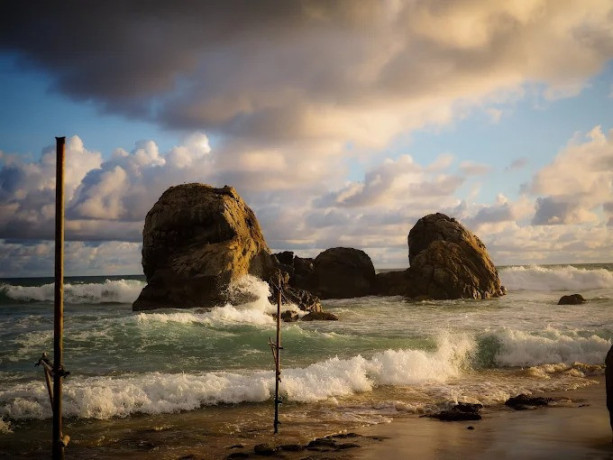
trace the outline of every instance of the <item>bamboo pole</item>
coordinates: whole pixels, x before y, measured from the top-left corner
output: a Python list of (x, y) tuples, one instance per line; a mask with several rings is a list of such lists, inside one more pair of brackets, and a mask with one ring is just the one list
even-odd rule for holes
[(55, 277), (54, 300), (54, 349), (53, 372), (53, 399), (52, 403), (53, 413), (52, 448), (52, 459), (57, 460), (63, 460), (65, 443), (62, 434), (62, 379), (64, 375), (63, 364), (63, 294), (64, 288), (63, 283), (64, 229), (64, 177), (65, 155), (65, 137), (56, 137), (56, 204), (55, 227)]
[(279, 417), (279, 405), (280, 401), (279, 396), (279, 387), (281, 371), (280, 370), (280, 350), (282, 349), (281, 345), (280, 324), (281, 319), (282, 283), (282, 279), (281, 272), (279, 272), (278, 280), (277, 299), (276, 333), (276, 344), (275, 362), (276, 366), (275, 379), (275, 403), (274, 426), (274, 434), (278, 434)]

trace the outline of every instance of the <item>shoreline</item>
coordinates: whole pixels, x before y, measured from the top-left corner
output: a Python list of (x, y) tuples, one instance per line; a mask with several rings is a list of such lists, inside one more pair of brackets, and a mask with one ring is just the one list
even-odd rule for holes
[[(482, 408), (483, 419), (476, 421), (445, 422), (415, 414), (394, 418), (391, 422), (361, 427), (349, 432), (331, 434), (315, 439), (311, 447), (297, 451), (283, 450), (268, 453), (269, 458), (302, 459), (342, 459), (371, 460), (412, 458), (425, 459), (520, 459), (613, 459), (613, 440), (606, 403), (605, 376), (591, 377), (596, 383), (575, 390), (538, 393), (532, 395), (554, 398), (554, 403), (549, 406), (526, 410), (514, 410), (503, 405)], [(275, 442), (275, 437), (268, 437), (229, 452), (224, 458), (263, 458), (254, 453), (254, 447), (260, 443), (275, 447), (285, 443)], [(203, 452), (196, 452), (185, 458), (196, 459), (210, 458)]]
[(364, 460), (379, 460), (384, 458), (456, 459), (460, 458), (483, 459), (499, 458), (546, 459), (613, 459), (612, 435), (606, 403), (605, 376), (591, 378), (599, 383), (574, 390), (534, 395), (558, 398), (568, 398), (570, 402), (529, 410), (519, 411), (504, 407), (483, 408), (481, 421), (443, 422), (433, 419), (421, 419), (417, 416), (397, 419), (384, 426), (380, 425), (365, 428), (362, 433), (386, 438), (383, 442), (367, 444), (350, 458)]
[[(493, 458), (552, 459), (613, 459), (613, 446), (606, 401), (605, 379), (603, 375), (589, 378), (595, 382), (586, 387), (565, 391), (554, 391), (535, 395), (555, 398), (555, 405), (528, 410), (517, 411), (502, 405), (484, 407), (481, 412), (483, 419), (476, 421), (445, 422), (411, 413), (395, 417), (390, 422), (373, 425), (350, 424), (340, 430), (315, 416), (311, 423), (299, 422), (286, 416), (279, 435), (263, 434), (261, 429), (245, 431), (228, 436), (227, 427), (217, 432), (209, 425), (201, 425), (206, 419), (226, 426), (227, 421), (217, 419), (229, 409), (238, 417), (242, 407), (211, 409), (204, 413), (164, 414), (139, 418), (107, 421), (100, 424), (80, 423), (76, 426), (68, 421), (65, 432), (75, 436), (66, 450), (66, 455), (91, 456), (100, 459), (120, 458), (201, 460), (205, 459), (262, 458), (263, 453), (255, 454), (255, 446), (268, 444), (268, 458), (303, 459), (349, 459), (370, 460), (410, 458), (429, 459), (489, 459)], [(10, 447), (10, 443), (0, 448), (0, 457), (39, 458), (47, 452), (44, 446), (19, 452)], [(269, 408), (251, 406), (249, 412), (253, 418), (268, 420)], [(40, 422), (36, 431), (39, 436), (46, 437), (48, 423)]]

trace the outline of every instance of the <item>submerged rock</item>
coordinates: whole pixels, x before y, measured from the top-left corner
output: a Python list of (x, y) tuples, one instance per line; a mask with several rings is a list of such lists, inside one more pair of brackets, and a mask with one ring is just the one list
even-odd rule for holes
[(560, 298), (558, 302), (558, 305), (573, 305), (582, 304), (586, 302), (582, 295), (578, 294), (574, 294), (570, 295), (565, 295)]
[(500, 281), (497, 270), (490, 258), (486, 248), (479, 238), (454, 219), (440, 213), (428, 215), (418, 220), (409, 233), (408, 238), (410, 267), (407, 272), (407, 285), (406, 294), (410, 297), (428, 296), (433, 299), (474, 298), (481, 299), (505, 295), (505, 290)]
[(551, 398), (541, 397), (532, 397), (528, 395), (524, 394), (519, 395), (514, 397), (509, 398), (505, 403), (505, 405), (512, 408), (516, 410), (521, 410), (532, 409), (538, 406), (547, 406), (552, 400)]
[(311, 312), (307, 314), (300, 319), (303, 321), (337, 321), (338, 317), (332, 313), (326, 312), (320, 311), (322, 312)]

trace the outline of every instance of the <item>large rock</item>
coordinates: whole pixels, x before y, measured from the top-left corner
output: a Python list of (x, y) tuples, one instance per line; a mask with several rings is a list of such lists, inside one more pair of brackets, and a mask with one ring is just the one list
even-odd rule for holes
[(434, 299), (473, 298), (484, 298), (500, 296), (505, 294), (504, 288), (501, 284), (497, 271), (487, 252), (485, 245), (471, 232), (454, 219), (437, 212), (421, 218), (410, 231), (408, 236), (410, 268), (407, 272), (408, 281), (406, 293), (409, 297), (427, 296)]
[(165, 191), (146, 216), (143, 234), (142, 265), (148, 283), (132, 306), (136, 311), (164, 307), (186, 307), (219, 305), (227, 302), (227, 288), (231, 282), (247, 274), (267, 280), (276, 268), (276, 262), (269, 251), (254, 213), (240, 197), (233, 187), (216, 188), (201, 184), (185, 184), (172, 187)]
[(363, 251), (351, 248), (338, 247), (325, 250), (313, 260), (315, 284), (314, 291), (321, 299), (336, 298), (348, 298), (372, 295), (375, 291), (375, 269), (369, 256)]
[(404, 270), (400, 271), (396, 270), (392, 271), (381, 272), (376, 274), (376, 295), (391, 296), (406, 295), (410, 279), (408, 270)]

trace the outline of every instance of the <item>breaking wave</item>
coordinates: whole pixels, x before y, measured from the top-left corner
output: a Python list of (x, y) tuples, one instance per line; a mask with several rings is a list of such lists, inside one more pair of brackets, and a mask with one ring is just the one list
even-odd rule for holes
[[(137, 298), (145, 283), (139, 280), (121, 279), (117, 280), (106, 280), (100, 283), (64, 284), (64, 302), (74, 304), (132, 303)], [(10, 301), (19, 303), (38, 302), (54, 302), (54, 283), (49, 283), (38, 286), (26, 286), (6, 284), (0, 284), (0, 292), (5, 302)]]
[(570, 266), (543, 267), (539, 266), (522, 266), (502, 268), (499, 273), (503, 284), (509, 290), (546, 291), (571, 291), (591, 289), (611, 288), (613, 284), (613, 272), (603, 268), (579, 268)]
[[(137, 413), (155, 414), (192, 410), (205, 406), (226, 403), (261, 402), (270, 399), (274, 392), (274, 375), (272, 371), (253, 371), (249, 372), (211, 372), (200, 374), (169, 374), (157, 372), (117, 377), (72, 378), (64, 384), (64, 410), (66, 415), (81, 418), (107, 419), (113, 417), (124, 417)], [(290, 368), (283, 371), (282, 394), (285, 399), (297, 402), (311, 402), (368, 391), (379, 385), (418, 385), (430, 382), (442, 383), (460, 373), (474, 344), (468, 337), (444, 337), (436, 351), (410, 350), (389, 350), (377, 353), (368, 359), (359, 355), (349, 359), (330, 358), (303, 368)], [(0, 390), (0, 417), (9, 420), (51, 418), (47, 392), (42, 382), (30, 382), (12, 385)]]

